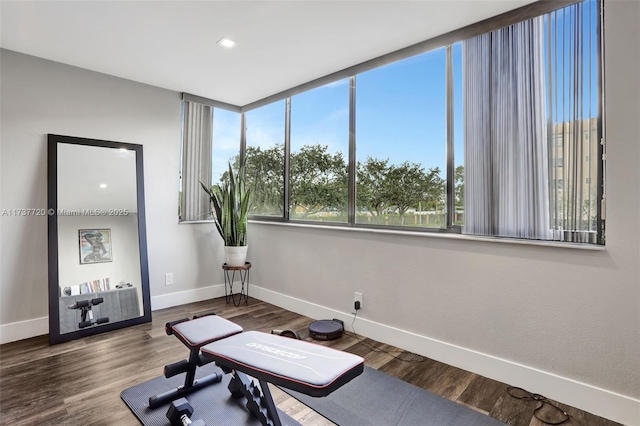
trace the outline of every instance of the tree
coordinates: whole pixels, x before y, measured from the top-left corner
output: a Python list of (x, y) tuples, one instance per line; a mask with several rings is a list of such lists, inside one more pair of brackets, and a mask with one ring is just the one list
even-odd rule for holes
[(455, 168), (454, 183), (454, 191), (455, 205), (464, 208), (464, 177), (465, 179), (464, 170), (464, 166), (460, 165)]
[[(246, 178), (246, 188), (252, 190), (252, 203), (251, 214), (282, 214), (284, 203), (284, 148), (283, 144), (278, 144), (272, 147), (264, 149), (253, 146), (247, 147), (246, 154), (245, 170)], [(239, 154), (233, 158), (233, 166), (236, 171), (239, 167)], [(222, 183), (228, 180), (228, 172), (225, 172), (221, 179)]]
[(464, 212), (465, 206), (465, 188), (464, 184), (465, 176), (464, 166), (460, 165), (455, 168), (454, 179), (454, 223), (462, 225), (464, 220), (463, 217), (459, 213), (460, 211)]
[(434, 205), (436, 201), (442, 201), (444, 190), (444, 182), (440, 175), (440, 171), (438, 167), (432, 168), (426, 173), (421, 165), (406, 161), (398, 165), (393, 165), (388, 169), (387, 178), (389, 182), (388, 188), (392, 188), (391, 192), (388, 196), (389, 203), (396, 207), (401, 218), (401, 224), (404, 225), (404, 214), (411, 208), (415, 208), (423, 202), (428, 205)]
[(358, 208), (363, 208), (370, 212), (373, 216), (381, 216), (385, 209), (389, 207), (389, 197), (391, 189), (387, 187), (390, 183), (387, 179), (387, 175), (389, 171), (388, 158), (384, 160), (380, 160), (368, 157), (364, 163), (357, 162), (357, 183), (356, 196)]
[[(380, 217), (391, 209), (396, 210), (404, 223), (404, 216), (409, 209), (423, 207), (434, 210), (438, 204), (444, 204), (445, 186), (438, 167), (426, 170), (419, 164), (406, 161), (398, 165), (390, 165), (388, 158), (383, 160), (367, 157), (366, 161), (357, 163), (357, 176), (356, 201), (358, 208), (367, 210), (372, 216)], [(333, 211), (346, 212), (348, 199), (348, 167), (341, 152), (330, 153), (327, 145), (309, 144), (290, 154), (290, 204), (293, 214), (305, 218), (323, 211)], [(279, 144), (269, 148), (248, 147), (245, 167), (247, 188), (253, 192), (252, 214), (282, 214), (284, 206), (284, 146)], [(464, 177), (463, 169), (460, 165), (456, 170), (456, 182)], [(461, 182), (456, 188), (456, 193), (463, 197), (463, 187)], [(234, 163), (236, 170), (239, 165), (239, 156), (235, 156)], [(224, 174), (222, 180), (229, 178)]]
[(298, 151), (291, 154), (290, 169), (290, 204), (294, 212), (298, 212), (299, 206), (303, 217), (307, 217), (313, 214), (331, 209), (341, 211), (346, 211), (348, 196), (348, 169), (341, 152), (332, 154), (328, 152), (328, 146), (317, 145), (305, 145)]

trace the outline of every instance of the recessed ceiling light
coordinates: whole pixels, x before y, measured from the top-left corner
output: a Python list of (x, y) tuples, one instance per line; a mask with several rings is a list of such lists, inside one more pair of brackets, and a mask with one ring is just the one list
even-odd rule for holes
[(233, 48), (236, 44), (236, 42), (232, 40), (225, 37), (224, 37), (219, 40), (218, 40), (217, 44), (219, 44), (224, 47), (229, 48)]
[(107, 188), (107, 184), (106, 183), (102, 183), (98, 186), (100, 186), (100, 188)]

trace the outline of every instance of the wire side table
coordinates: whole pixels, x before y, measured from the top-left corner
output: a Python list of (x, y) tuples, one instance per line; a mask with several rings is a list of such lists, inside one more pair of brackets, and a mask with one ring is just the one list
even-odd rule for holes
[[(249, 271), (252, 266), (250, 262), (245, 262), (244, 266), (231, 266), (224, 263), (222, 266), (225, 278), (225, 300), (227, 304), (231, 301), (233, 301), (234, 306), (238, 307), (243, 299), (244, 299), (246, 305), (248, 303), (249, 277)], [(233, 287), (235, 281), (236, 271), (240, 278), (241, 288), (239, 293), (234, 294)], [(236, 296), (238, 297), (237, 302), (236, 301)]]

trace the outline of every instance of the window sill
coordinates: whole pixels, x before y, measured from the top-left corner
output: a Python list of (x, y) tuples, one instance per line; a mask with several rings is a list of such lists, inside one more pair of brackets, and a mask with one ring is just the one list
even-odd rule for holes
[[(274, 221), (256, 220), (249, 220), (249, 223), (272, 226), (283, 226), (340, 231), (357, 232), (417, 237), (434, 238), (497, 243), (525, 245), (540, 246), (596, 251), (605, 251), (605, 245), (551, 241), (546, 241), (480, 236), (450, 233), (432, 232), (420, 232), (385, 229), (379, 229), (333, 225), (329, 226), (325, 225), (304, 223)], [(207, 221), (202, 221), (194, 223), (207, 223)]]

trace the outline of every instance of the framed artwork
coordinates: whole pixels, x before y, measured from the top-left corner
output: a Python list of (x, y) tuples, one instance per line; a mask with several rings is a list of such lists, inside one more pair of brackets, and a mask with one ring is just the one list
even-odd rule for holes
[(111, 229), (80, 229), (79, 235), (80, 264), (88, 264), (108, 262), (112, 262), (112, 252)]

